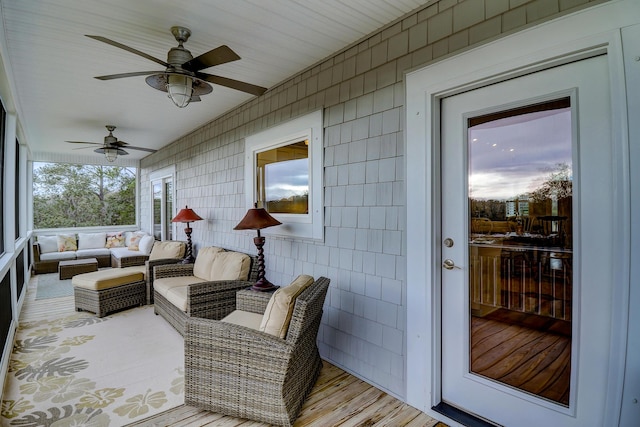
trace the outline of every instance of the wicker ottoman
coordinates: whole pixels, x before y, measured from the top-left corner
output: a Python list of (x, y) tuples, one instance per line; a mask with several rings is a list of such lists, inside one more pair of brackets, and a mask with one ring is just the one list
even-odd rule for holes
[(72, 278), (72, 284), (74, 288), (75, 307), (78, 312), (82, 310), (95, 313), (98, 317), (102, 317), (109, 313), (128, 308), (144, 305), (146, 301), (146, 280), (142, 272), (133, 267), (129, 269), (111, 269), (77, 275)]
[(59, 279), (62, 280), (69, 279), (76, 275), (85, 273), (94, 272), (98, 270), (98, 262), (96, 258), (88, 258), (84, 259), (79, 259), (63, 261), (60, 261), (58, 265)]

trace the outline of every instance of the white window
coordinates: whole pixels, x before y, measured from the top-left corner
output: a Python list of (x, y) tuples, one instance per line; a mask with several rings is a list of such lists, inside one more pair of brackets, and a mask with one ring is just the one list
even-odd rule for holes
[(268, 234), (307, 238), (319, 240), (323, 240), (323, 207), (322, 203), (323, 175), (323, 128), (322, 109), (250, 136), (245, 139), (245, 169), (246, 201), (247, 209), (253, 207), (256, 202), (259, 207), (263, 207), (274, 217), (283, 224), (262, 231)]

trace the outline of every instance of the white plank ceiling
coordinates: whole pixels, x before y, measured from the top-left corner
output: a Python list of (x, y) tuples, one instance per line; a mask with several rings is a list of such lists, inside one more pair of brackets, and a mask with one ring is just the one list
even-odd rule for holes
[[(52, 153), (68, 156), (82, 154), (101, 157), (90, 149), (73, 150), (77, 145), (65, 143), (66, 140), (102, 142), (107, 132), (104, 126), (110, 123), (118, 127), (113, 134), (130, 145), (159, 149), (254, 96), (214, 84), (212, 94), (203, 96), (201, 101), (180, 109), (173, 105), (165, 93), (150, 88), (142, 76), (106, 81), (96, 80), (94, 76), (139, 71), (164, 70), (161, 65), (116, 47), (88, 38), (87, 34), (103, 36), (165, 61), (169, 49), (178, 45), (169, 29), (175, 25), (189, 28), (193, 34), (184, 45), (195, 57), (225, 43), (240, 56), (241, 60), (209, 68), (202, 71), (270, 88), (429, 2), (423, 0), (80, 0), (0, 0), (1, 14), (0, 51), (15, 104), (6, 106), (17, 111), (28, 144), (33, 154)], [(142, 151), (129, 150), (128, 159), (139, 159), (149, 154)]]

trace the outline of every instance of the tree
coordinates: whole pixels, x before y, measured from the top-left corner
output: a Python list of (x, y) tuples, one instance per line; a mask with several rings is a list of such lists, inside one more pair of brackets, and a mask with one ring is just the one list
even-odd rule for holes
[(112, 166), (64, 164), (62, 163), (43, 163), (34, 165), (33, 184), (34, 228), (50, 228), (96, 226), (126, 225), (135, 223), (135, 198), (136, 176), (135, 169)]

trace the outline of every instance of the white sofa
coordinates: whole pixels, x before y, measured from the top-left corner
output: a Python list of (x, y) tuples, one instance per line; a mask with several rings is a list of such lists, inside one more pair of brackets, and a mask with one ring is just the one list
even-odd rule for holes
[(117, 267), (143, 264), (150, 254), (154, 241), (154, 237), (140, 231), (132, 232), (62, 233), (54, 235), (39, 235), (33, 246), (34, 264), (34, 274), (58, 272), (58, 261), (78, 259), (97, 258), (99, 267), (113, 266)]

